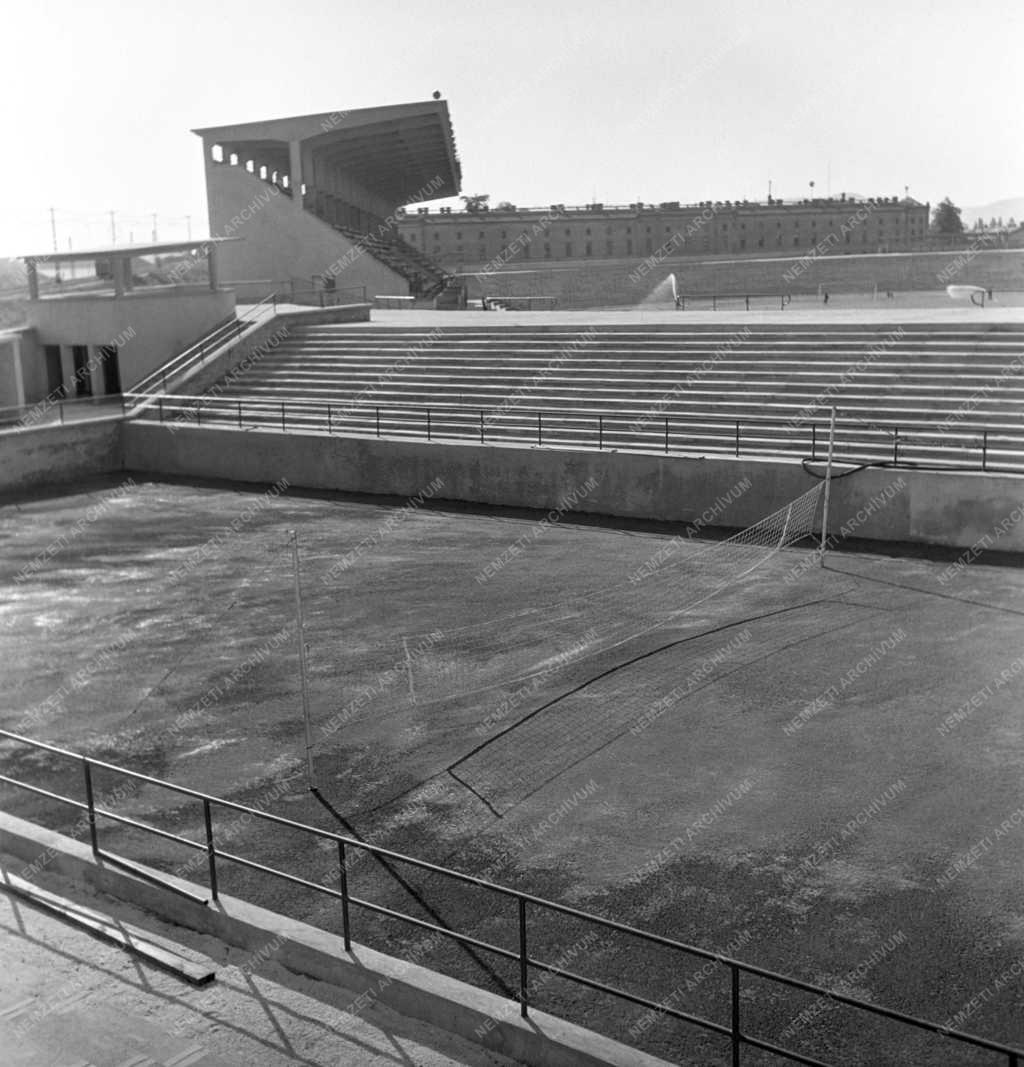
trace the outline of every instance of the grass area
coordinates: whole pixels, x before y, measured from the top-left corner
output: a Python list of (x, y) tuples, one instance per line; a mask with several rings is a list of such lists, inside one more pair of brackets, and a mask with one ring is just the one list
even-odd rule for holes
[[(679, 531), (564, 520), (539, 534), (533, 513), (401, 507), (405, 503), (135, 479), (9, 502), (0, 507), (5, 597), (0, 622), (7, 699), (0, 724), (116, 763), (377, 843), (941, 1022), (980, 998), (961, 1026), (1002, 1040), (1024, 1042), (1024, 983), (1007, 975), (1024, 948), (1019, 899), (1021, 728), (1022, 670), (996, 681), (1018, 658), (1024, 575), (978, 562), (943, 580), (944, 562), (835, 554), (827, 568), (798, 569), (803, 550), (787, 551), (664, 629), (521, 686), (426, 703), (408, 693), (408, 672), (393, 669), (401, 639), (462, 625), (477, 633), (497, 616), (536, 609), (538, 652), (568, 628), (543, 606), (630, 575)], [(751, 1033), (839, 1063), (937, 1064), (994, 1062), (753, 981), (744, 986), (743, 1012)], [(595, 939), (574, 922), (531, 916), (532, 954), (722, 1022), (727, 1015), (726, 977), (615, 937)], [(514, 948), (515, 916), (507, 902), (368, 858), (351, 869), (353, 893)], [(554, 979), (536, 986), (538, 1005), (682, 1063), (727, 1063), (723, 1041)], [(222, 847), (336, 886), (335, 856), (307, 839), (223, 815), (217, 824)], [(333, 815), (306, 791), (289, 532), (300, 534), (316, 776)], [(221, 888), (338, 931), (336, 902), (241, 869), (225, 869)], [(117, 810), (200, 839), (201, 810), (149, 788), (122, 793), (103, 775), (96, 789)], [(513, 970), (477, 951), (443, 943), (425, 949), (421, 962), (495, 990), (514, 990)], [(423, 950), (426, 932), (355, 910), (354, 938), (396, 954)], [(105, 847), (174, 871), (191, 858), (174, 844), (104, 825)], [(79, 788), (64, 761), (2, 747), (4, 765), (48, 788)], [(78, 816), (8, 789), (6, 809), (69, 830)], [(474, 576), (524, 536), (530, 546), (485, 584)], [(677, 574), (681, 603), (706, 571)], [(752, 1052), (745, 1064), (777, 1062)], [(713, 564), (730, 577), (726, 554)]]

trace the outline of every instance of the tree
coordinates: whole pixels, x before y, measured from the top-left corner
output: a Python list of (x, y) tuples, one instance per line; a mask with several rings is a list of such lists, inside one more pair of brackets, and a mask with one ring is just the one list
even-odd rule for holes
[(948, 197), (937, 205), (933, 212), (932, 225), (933, 232), (940, 234), (962, 234), (964, 229), (961, 217), (961, 209), (955, 206)]
[(478, 213), (487, 210), (488, 201), (490, 200), (489, 194), (475, 194), (473, 195), (464, 195), (460, 197), (464, 204), (464, 211), (471, 213)]
[(499, 202), (496, 206), (496, 210), (503, 211), (512, 211), (516, 210), (516, 206), (507, 200)]

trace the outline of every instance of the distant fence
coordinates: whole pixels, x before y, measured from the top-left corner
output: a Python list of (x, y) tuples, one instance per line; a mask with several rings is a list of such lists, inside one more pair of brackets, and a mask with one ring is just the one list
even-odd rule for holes
[[(728, 1039), (733, 1067), (741, 1067), (743, 1048), (749, 1046), (810, 1067), (829, 1067), (829, 1064), (743, 1031), (743, 976), (799, 991), (956, 1042), (1005, 1056), (1006, 1067), (1021, 1067), (1022, 1050), (955, 1030), (694, 946), (426, 861), (178, 785), (0, 729), (0, 739), (65, 758), (81, 772), (84, 801), (0, 773), (2, 783), (85, 812), (93, 855), (107, 864), (118, 866), (205, 906), (209, 902), (99, 847), (99, 819), (105, 819), (205, 854), (210, 900), (218, 900), (218, 872), (227, 862), (322, 894), (340, 902), (344, 948), (351, 951), (353, 907), (389, 917), (518, 964), (518, 1002), (520, 1015), (527, 1019), (534, 995), (530, 990), (530, 973), (538, 971), (699, 1027)], [(617, 933), (678, 953), (678, 958), (693, 957), (727, 968), (730, 978), (729, 1021), (726, 1025), (596, 980), (531, 955), (531, 918), (551, 913), (580, 921), (607, 934)], [(349, 850), (357, 850), (483, 890), (511, 904), (517, 935), (515, 946), (498, 945), (353, 895), (348, 887)], [(218, 845), (215, 814), (225, 810), (332, 844), (337, 851), (337, 889), (228, 851)], [(204, 840), (196, 841), (96, 805), (93, 772), (99, 769), (158, 787), (195, 803), (202, 813)]]
[[(136, 417), (174, 425), (209, 426), (310, 433), (458, 441), (626, 451), (825, 459), (828, 442), (828, 412), (823, 410), (820, 417), (796, 420), (771, 417), (619, 410), (609, 414), (567, 409), (478, 408), (473, 406), (357, 405), (299, 398), (164, 396), (136, 412)], [(836, 455), (841, 461), (1006, 473), (1024, 473), (1024, 430), (864, 420), (837, 412)]]

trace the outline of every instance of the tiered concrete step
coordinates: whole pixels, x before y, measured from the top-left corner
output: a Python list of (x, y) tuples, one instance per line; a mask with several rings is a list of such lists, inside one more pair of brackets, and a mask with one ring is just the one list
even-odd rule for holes
[(321, 325), (298, 328), (222, 391), (216, 403), (206, 402), (199, 419), (233, 418), (313, 431), (514, 441), (594, 447), (665, 449), (693, 451), (818, 455), (830, 406), (839, 408), (839, 445), (845, 453), (873, 460), (896, 458), (978, 464), (1024, 466), (1024, 330), (1016, 328), (863, 328), (605, 327), (582, 330), (569, 327), (404, 329)]

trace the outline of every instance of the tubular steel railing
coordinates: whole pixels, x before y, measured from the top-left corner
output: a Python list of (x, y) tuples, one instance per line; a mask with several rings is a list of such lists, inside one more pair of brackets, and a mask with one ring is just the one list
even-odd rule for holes
[(190, 372), (204, 365), (207, 357), (232, 339), (238, 340), (246, 330), (263, 322), (268, 315), (276, 311), (277, 292), (269, 294), (237, 316), (232, 315), (140, 381), (125, 395), (138, 402), (167, 391), (168, 387)]
[[(292, 397), (166, 395), (136, 414), (175, 426), (223, 426), (319, 433), (470, 441), (481, 444), (521, 443), (539, 446), (595, 448), (601, 450), (713, 454), (729, 456), (786, 456), (823, 460), (828, 446), (828, 412), (822, 410), (818, 419), (694, 412), (659, 412), (619, 409), (612, 412), (581, 409), (415, 405), (351, 403)], [(998, 473), (1024, 473), (1024, 431), (1000, 426), (975, 426), (871, 421), (851, 412), (838, 412), (836, 449), (843, 462)]]
[[(207, 901), (127, 860), (101, 850), (97, 818), (105, 818), (206, 854), (210, 900), (218, 900), (218, 861), (226, 861), (314, 890), (340, 901), (344, 947), (351, 950), (353, 906), (416, 926), (519, 964), (518, 999), (521, 1017), (528, 1018), (530, 970), (541, 971), (729, 1038), (732, 1067), (740, 1067), (743, 1046), (749, 1046), (810, 1067), (830, 1067), (827, 1063), (747, 1033), (742, 1029), (741, 978), (746, 975), (805, 992), (913, 1028), (1005, 1056), (1007, 1067), (1020, 1067), (1024, 1051), (792, 978), (742, 961), (378, 846), (194, 790), (1, 729), (0, 738), (76, 761), (81, 767), (87, 801), (83, 802), (0, 773), (0, 782), (86, 812), (93, 856), (205, 905)], [(533, 911), (551, 912), (706, 961), (714, 961), (730, 970), (730, 1024), (725, 1025), (568, 970), (529, 955), (529, 917)], [(491, 892), (515, 902), (518, 939), (515, 951), (352, 895), (347, 882), (347, 850), (356, 849)], [(213, 812), (219, 807), (336, 843), (338, 855), (338, 889), (324, 885), (218, 848)], [(201, 843), (96, 806), (92, 771), (99, 769), (163, 788), (201, 803), (205, 838)]]

